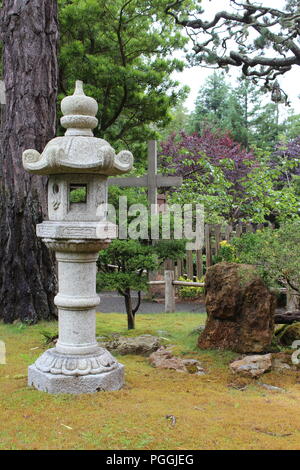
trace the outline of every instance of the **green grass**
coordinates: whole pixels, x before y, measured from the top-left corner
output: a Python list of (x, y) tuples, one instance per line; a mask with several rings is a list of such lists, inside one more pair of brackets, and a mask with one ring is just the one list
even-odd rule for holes
[[(117, 357), (126, 367), (126, 386), (118, 392), (102, 392), (92, 395), (71, 396), (67, 395), (49, 395), (28, 387), (26, 382), (27, 368), (46, 348), (43, 332), (47, 331), (54, 335), (57, 331), (57, 323), (43, 323), (33, 326), (0, 324), (0, 340), (5, 341), (7, 349), (7, 365), (0, 365), (0, 449), (159, 449), (163, 450), (186, 449), (300, 449), (300, 417), (297, 411), (300, 398), (299, 376), (294, 371), (273, 372), (264, 376), (262, 381), (286, 389), (285, 393), (272, 392), (263, 388), (254, 380), (245, 381), (248, 386), (243, 392), (234, 388), (245, 382), (229, 373), (228, 363), (237, 355), (227, 351), (202, 351), (197, 348), (197, 333), (192, 331), (205, 321), (205, 314), (167, 314), (137, 315), (137, 330), (128, 332), (126, 328), (126, 314), (97, 314), (97, 335), (109, 337), (115, 333), (125, 335), (164, 334), (166, 344), (174, 344), (176, 354), (199, 359), (208, 374), (201, 376), (188, 375), (169, 370), (159, 370), (150, 366), (147, 358), (133, 355)], [(177, 419), (175, 427), (166, 419), (166, 415), (175, 415)]]

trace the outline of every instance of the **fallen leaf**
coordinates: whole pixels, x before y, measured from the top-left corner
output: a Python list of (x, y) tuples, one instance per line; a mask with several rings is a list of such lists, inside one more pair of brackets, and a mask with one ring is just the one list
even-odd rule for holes
[(61, 422), (61, 426), (62, 426), (70, 430), (74, 429), (73, 428), (62, 423)]
[(292, 433), (286, 433), (282, 434), (269, 431), (263, 430), (258, 428), (254, 428), (255, 431), (258, 432), (269, 435), (275, 437), (288, 437), (292, 435)]
[(245, 391), (248, 387), (248, 385), (243, 384), (239, 384), (232, 383), (228, 384), (228, 388), (230, 388), (240, 391)]
[(166, 415), (165, 418), (170, 421), (172, 426), (175, 426), (176, 422), (176, 417), (173, 415)]

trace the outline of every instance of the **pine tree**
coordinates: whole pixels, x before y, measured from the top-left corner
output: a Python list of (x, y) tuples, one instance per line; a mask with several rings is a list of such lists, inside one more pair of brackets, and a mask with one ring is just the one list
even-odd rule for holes
[(5, 118), (1, 148), (0, 207), (0, 318), (7, 322), (12, 322), (17, 319), (28, 322), (34, 322), (40, 319), (50, 319), (55, 314), (54, 299), (56, 287), (55, 264), (53, 256), (42, 242), (36, 238), (36, 224), (41, 222), (47, 213), (47, 178), (31, 176), (22, 167), (22, 152), (26, 149), (35, 149), (41, 152), (49, 140), (55, 136), (55, 118), (57, 87), (57, 43), (58, 39), (57, 18), (57, 5), (55, 0), (28, 0), (24, 3), (13, 0), (4, 0), (0, 14), (1, 37), (3, 41), (3, 68), (6, 87), (6, 97)]
[(214, 130), (220, 127), (224, 127), (226, 119), (226, 113), (229, 103), (230, 88), (227, 84), (223, 72), (215, 72), (208, 77), (203, 87), (199, 91), (195, 104), (195, 111), (192, 113), (191, 118), (190, 130), (199, 133), (208, 126)]

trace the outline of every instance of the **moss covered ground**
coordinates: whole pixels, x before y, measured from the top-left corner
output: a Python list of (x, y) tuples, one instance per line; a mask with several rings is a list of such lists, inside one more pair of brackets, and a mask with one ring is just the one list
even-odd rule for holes
[[(136, 356), (117, 357), (126, 367), (126, 386), (119, 392), (100, 392), (93, 395), (71, 396), (65, 395), (53, 396), (28, 388), (26, 382), (27, 366), (33, 362), (46, 347), (42, 333), (55, 334), (58, 329), (56, 323), (43, 323), (33, 326), (0, 324), (0, 340), (5, 341), (7, 350), (7, 365), (0, 365), (0, 449), (149, 449), (153, 450), (210, 449), (300, 449), (300, 373), (290, 371), (272, 372), (263, 376), (260, 381), (284, 388), (280, 392), (267, 390), (254, 380), (249, 381), (232, 376), (228, 367), (229, 362), (238, 356), (229, 352), (201, 351), (196, 348), (197, 334), (192, 331), (206, 320), (203, 314), (167, 314), (143, 315), (137, 316), (137, 329), (129, 335), (148, 334), (161, 334), (167, 338), (166, 343), (175, 344), (175, 353), (199, 359), (208, 373), (203, 376), (188, 375), (168, 370), (157, 370), (149, 365), (147, 358)], [(102, 315), (97, 314), (97, 334), (101, 336), (116, 333), (127, 334), (125, 315), (119, 314)], [(166, 418), (169, 414), (176, 417), (176, 422)]]

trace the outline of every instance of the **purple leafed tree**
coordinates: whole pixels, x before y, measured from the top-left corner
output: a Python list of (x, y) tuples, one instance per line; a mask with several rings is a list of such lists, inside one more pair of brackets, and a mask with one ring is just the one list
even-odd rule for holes
[[(232, 140), (229, 134), (221, 131), (217, 132), (212, 132), (207, 129), (200, 136), (196, 133), (189, 135), (183, 132), (180, 135), (172, 134), (166, 142), (161, 143), (161, 152), (160, 157), (161, 161), (161, 165), (166, 173), (171, 173), (180, 176), (184, 178), (195, 179), (205, 171), (201, 160), (204, 155), (211, 164), (222, 167), (226, 178), (238, 188), (238, 181), (247, 175), (250, 170), (248, 162), (255, 164), (255, 158), (253, 154), (243, 149), (240, 144)], [(223, 165), (226, 158), (230, 163), (230, 165)]]
[(278, 162), (280, 159), (284, 159), (296, 165), (291, 169), (284, 175), (282, 175), (281, 179), (287, 180), (292, 174), (296, 175), (300, 175), (300, 136), (299, 136), (287, 143), (279, 143), (276, 150), (273, 155), (274, 159), (274, 164)]

